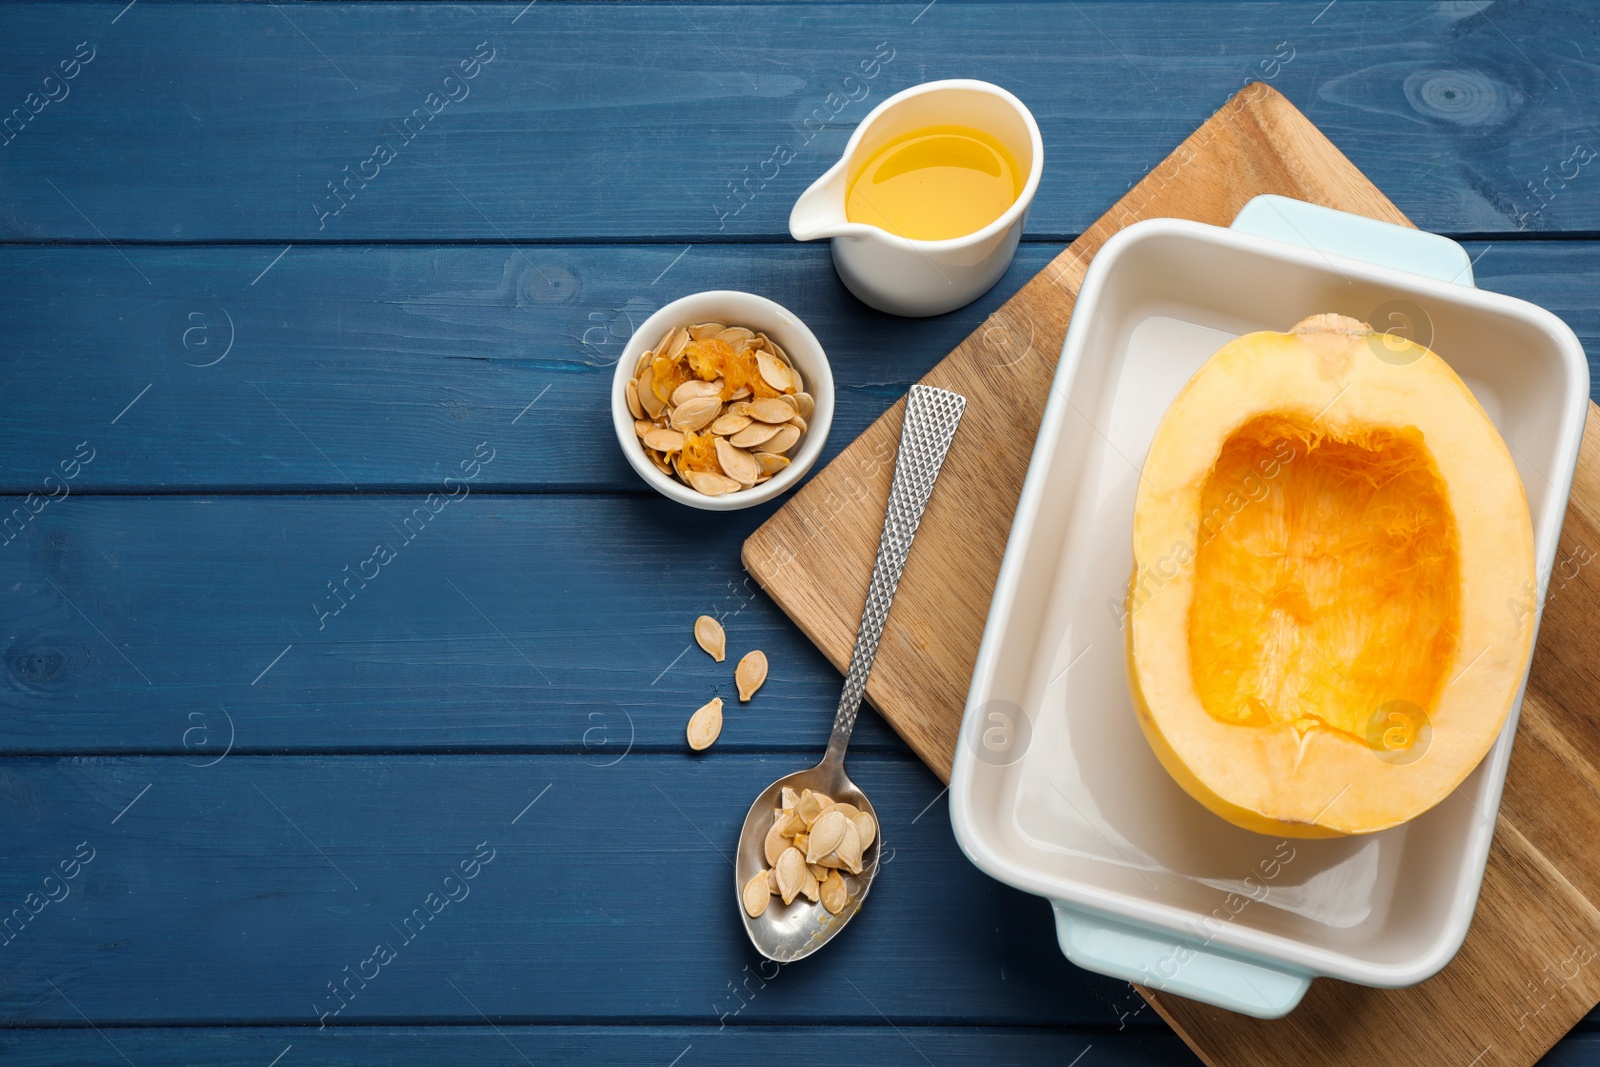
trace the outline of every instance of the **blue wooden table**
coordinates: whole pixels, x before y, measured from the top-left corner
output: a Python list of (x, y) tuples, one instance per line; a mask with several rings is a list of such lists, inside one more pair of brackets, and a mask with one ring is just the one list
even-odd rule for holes
[[(870, 906), (828, 952), (781, 970), (752, 954), (733, 910), (727, 860), (746, 802), (761, 785), (821, 752), (840, 678), (741, 572), (737, 548), (773, 506), (723, 516), (688, 511), (647, 491), (619, 456), (605, 404), (612, 365), (635, 325), (669, 299), (705, 288), (748, 288), (798, 311), (831, 353), (840, 395), (828, 459), (1244, 82), (1266, 79), (1296, 103), (1419, 225), (1465, 241), (1482, 285), (1549, 306), (1600, 352), (1600, 10), (1587, 3), (819, 3), (116, 3), (18, 3), (0, 10), (0, 656), (0, 1060), (7, 1064), (866, 1063), (1198, 1063), (1127, 985), (1075, 970), (1055, 949), (1048, 906), (980, 876), (955, 849), (940, 784), (873, 715), (859, 726), (851, 769), (879, 806), (890, 850)], [(965, 75), (1004, 83), (1034, 110), (1048, 162), (1016, 265), (975, 305), (930, 321), (870, 313), (840, 287), (824, 249), (787, 239), (788, 207), (877, 101), (916, 82)], [(688, 646), (691, 619), (706, 612), (772, 660), (772, 680), (704, 756), (684, 751), (684, 720), (728, 674)], [(1546, 1062), (1600, 1063), (1593, 1015)]]

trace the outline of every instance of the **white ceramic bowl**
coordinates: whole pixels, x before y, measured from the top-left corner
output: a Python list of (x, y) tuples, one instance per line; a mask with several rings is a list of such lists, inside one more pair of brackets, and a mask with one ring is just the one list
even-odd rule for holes
[[(739, 510), (773, 499), (797, 484), (820, 454), (830, 429), (834, 403), (834, 382), (825, 352), (813, 333), (791, 312), (770, 299), (741, 291), (715, 290), (688, 295), (663, 306), (635, 330), (616, 366), (611, 394), (613, 424), (623, 453), (638, 475), (664, 496), (694, 508), (717, 511)], [(706, 496), (657, 469), (646, 456), (634, 429), (634, 420), (626, 401), (626, 385), (641, 354), (657, 343), (670, 328), (711, 321), (740, 326), (765, 334), (782, 347), (804, 379), (805, 388), (814, 398), (815, 408), (788, 466), (765, 483), (718, 497)]]

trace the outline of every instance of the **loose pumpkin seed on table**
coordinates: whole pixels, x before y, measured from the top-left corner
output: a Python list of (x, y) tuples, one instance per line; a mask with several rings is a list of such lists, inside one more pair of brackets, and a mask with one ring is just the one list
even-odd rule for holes
[(755, 650), (742, 657), (735, 670), (735, 679), (739, 693), (740, 703), (748, 702), (765, 681), (768, 673), (768, 661), (763, 651)]
[(707, 615), (701, 615), (696, 620), (694, 626), (694, 636), (698, 645), (718, 662), (724, 662), (726, 653), (726, 637), (724, 629), (716, 619)]
[(788, 455), (804, 437), (815, 403), (783, 349), (764, 334), (739, 326), (703, 323), (670, 329), (653, 349), (642, 354), (626, 387), (626, 398), (640, 444), (655, 467), (705, 496), (723, 496), (764, 483), (790, 464)]
[(723, 723), (722, 709), (723, 701), (719, 698), (715, 698), (698, 709), (691, 716), (686, 728), (686, 737), (691, 748), (696, 751), (702, 751), (714, 743), (720, 734)]

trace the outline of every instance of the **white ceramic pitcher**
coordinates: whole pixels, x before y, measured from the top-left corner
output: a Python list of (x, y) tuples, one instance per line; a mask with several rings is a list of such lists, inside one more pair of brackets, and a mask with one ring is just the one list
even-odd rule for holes
[[(841, 279), (854, 295), (874, 308), (901, 316), (928, 316), (947, 312), (969, 303), (992, 287), (1009, 265), (1021, 235), (1026, 214), (1041, 177), (1043, 158), (1042, 141), (1034, 117), (1014, 95), (995, 85), (978, 80), (957, 79), (927, 82), (884, 99), (858, 126), (839, 161), (801, 195), (790, 214), (790, 232), (799, 242), (831, 238), (833, 262)], [(847, 184), (853, 171), (886, 143), (919, 129), (937, 125), (962, 125), (982, 130), (1002, 142), (1028, 176), (1015, 202), (994, 222), (968, 235), (944, 240), (914, 240), (894, 235), (875, 225), (850, 222), (846, 215)]]

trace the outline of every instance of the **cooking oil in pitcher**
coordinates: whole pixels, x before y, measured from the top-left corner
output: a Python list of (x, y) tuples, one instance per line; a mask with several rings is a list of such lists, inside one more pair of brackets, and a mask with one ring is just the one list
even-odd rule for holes
[(972, 234), (999, 218), (1017, 199), (1027, 178), (1002, 142), (978, 129), (955, 125), (923, 127), (889, 141), (870, 156), (849, 179), (846, 198), (846, 216), (850, 222), (873, 225), (902, 237), (919, 240), (943, 240)]

